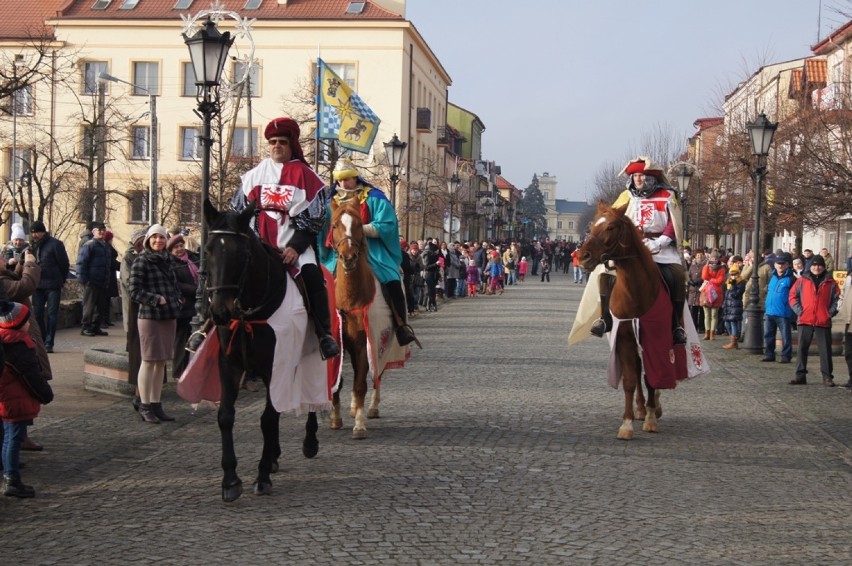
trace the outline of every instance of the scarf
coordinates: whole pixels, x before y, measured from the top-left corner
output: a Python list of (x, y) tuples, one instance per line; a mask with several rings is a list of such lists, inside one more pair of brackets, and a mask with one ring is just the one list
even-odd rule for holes
[(191, 259), (186, 251), (180, 256), (173, 256), (178, 260), (186, 264), (187, 264), (189, 270), (193, 280), (196, 285), (199, 281), (199, 269)]

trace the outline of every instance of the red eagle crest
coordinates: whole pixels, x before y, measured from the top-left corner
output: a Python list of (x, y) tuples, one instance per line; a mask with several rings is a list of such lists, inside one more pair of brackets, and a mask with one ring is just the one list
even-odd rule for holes
[(700, 370), (702, 367), (702, 363), (701, 346), (698, 344), (690, 344), (690, 352), (692, 359), (694, 367)]
[(261, 189), (261, 206), (266, 209), (270, 209), (283, 212), (287, 212), (294, 193), (294, 187), (283, 185), (264, 185)]

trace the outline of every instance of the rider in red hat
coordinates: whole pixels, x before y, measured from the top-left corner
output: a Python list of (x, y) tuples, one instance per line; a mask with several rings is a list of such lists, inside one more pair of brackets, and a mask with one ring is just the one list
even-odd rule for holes
[[(686, 274), (680, 253), (681, 229), (681, 213), (677, 196), (661, 168), (648, 157), (639, 157), (627, 163), (621, 173), (628, 176), (627, 188), (614, 203), (614, 207), (627, 206), (627, 214), (642, 233), (644, 242), (651, 252), (667, 285), (673, 305), (673, 336), (675, 344), (684, 344), (688, 341), (681, 320), (685, 300)], [(612, 276), (603, 274), (600, 281), (601, 317), (591, 328), (592, 335), (601, 336), (612, 329), (612, 318), (609, 309), (609, 292), (614, 281)]]

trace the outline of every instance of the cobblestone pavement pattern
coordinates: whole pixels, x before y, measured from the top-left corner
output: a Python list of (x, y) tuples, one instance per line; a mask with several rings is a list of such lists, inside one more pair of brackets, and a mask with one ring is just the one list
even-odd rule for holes
[[(380, 419), (369, 421), (369, 439), (351, 440), (351, 417), (340, 432), (321, 426), (319, 456), (307, 461), (300, 454), (304, 418), (282, 418), (282, 459), (271, 497), (255, 497), (248, 491), (235, 504), (220, 500), (219, 435), (214, 412), (206, 408), (196, 414), (169, 389), (165, 406), (179, 420), (158, 426), (145, 425), (131, 411), (129, 401), (81, 391), (82, 348), (99, 343), (70, 330), (61, 332), (56, 353), (58, 401), (44, 409), (31, 434), (47, 448), (41, 453), (24, 452), (24, 479), (37, 488), (37, 499), (0, 498), (0, 530), (3, 564), (416, 564), (850, 564), (852, 396), (841, 388), (787, 386), (794, 365), (760, 364), (756, 355), (722, 350), (725, 339), (707, 343), (714, 372), (664, 393), (659, 435), (638, 431), (633, 442), (616, 441), (623, 396), (605, 383), (606, 342), (593, 338), (569, 349), (565, 340), (583, 287), (556, 273), (551, 284), (531, 280), (501, 296), (448, 301), (436, 314), (422, 314), (412, 321), (426, 350), (414, 352), (408, 369), (385, 376)], [(262, 393), (241, 392), (235, 432), (242, 479), (250, 486), (260, 453)], [(837, 381), (845, 381), (843, 359), (836, 356)], [(119, 331), (100, 343), (123, 344)]]

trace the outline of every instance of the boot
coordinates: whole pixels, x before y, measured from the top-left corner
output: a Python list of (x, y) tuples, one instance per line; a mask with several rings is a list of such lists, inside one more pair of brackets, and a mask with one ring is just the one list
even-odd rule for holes
[(711, 331), (709, 330), (707, 330), (705, 331), (704, 340), (709, 340), (711, 339), (710, 334), (711, 336)]
[(736, 336), (731, 337), (731, 338), (729, 343), (723, 346), (723, 349), (738, 349), (738, 341)]
[(154, 424), (160, 424), (160, 420), (154, 413), (152, 409), (151, 404), (144, 404), (144, 403), (140, 405), (139, 414), (143, 422)]
[(685, 330), (680, 324), (680, 320), (684, 307), (684, 301), (673, 301), (673, 343), (676, 345), (682, 345), (687, 343), (687, 336)]
[(400, 345), (404, 346), (413, 342), (422, 350), (422, 346), (416, 337), (413, 328), (408, 324), (406, 319), (405, 298), (400, 281), (392, 281), (381, 286), (385, 298), (392, 311), (392, 319), (395, 330), (395, 334)]
[(715, 340), (715, 331), (712, 331), (711, 329), (709, 336), (709, 340)]
[(21, 498), (31, 498), (35, 497), (35, 491), (33, 487), (28, 485), (23, 484), (19, 478), (13, 478), (9, 476), (4, 476), (2, 486), (4, 495)]
[(151, 410), (158, 420), (162, 421), (167, 421), (165, 422), (175, 421), (175, 418), (165, 413), (162, 407), (162, 403), (150, 403)]
[(603, 337), (604, 334), (611, 331), (613, 322), (608, 304), (609, 300), (609, 295), (600, 294), (600, 296), (602, 317), (595, 321), (590, 330), (591, 334), (598, 337)]
[(330, 324), (330, 315), (327, 292), (322, 274), (318, 267), (314, 265), (305, 265), (295, 280), (306, 301), (306, 306), (313, 322), (318, 340), (321, 358), (324, 360), (341, 355), (339, 346), (332, 336)]

